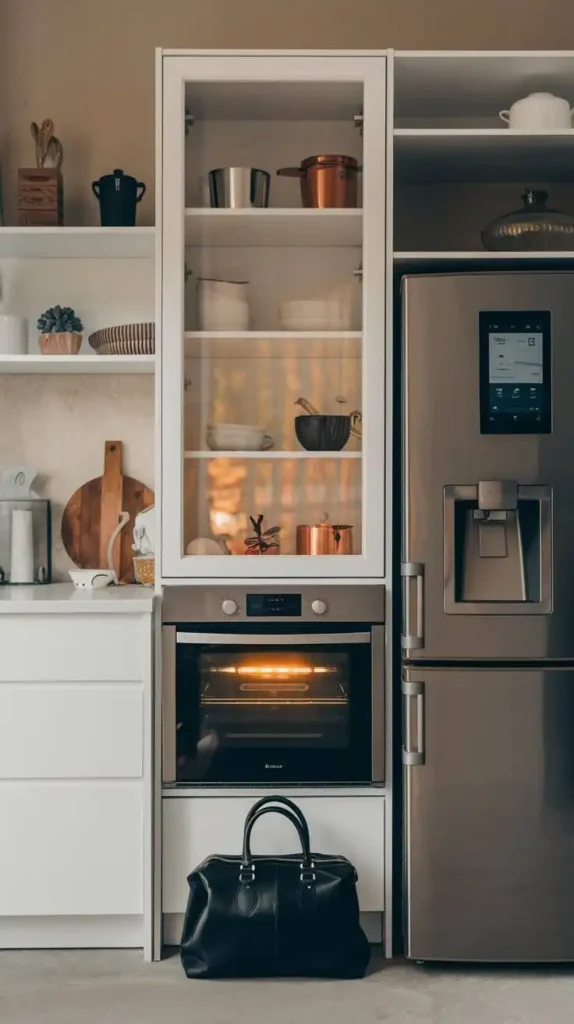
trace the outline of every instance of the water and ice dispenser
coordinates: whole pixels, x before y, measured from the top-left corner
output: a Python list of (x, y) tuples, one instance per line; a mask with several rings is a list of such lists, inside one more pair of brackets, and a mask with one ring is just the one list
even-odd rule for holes
[(551, 518), (552, 487), (546, 486), (532, 486), (509, 480), (486, 480), (473, 485), (449, 486), (444, 488), (445, 575), (445, 609), (448, 613), (475, 614), (543, 613), (551, 611), (551, 575), (552, 571)]

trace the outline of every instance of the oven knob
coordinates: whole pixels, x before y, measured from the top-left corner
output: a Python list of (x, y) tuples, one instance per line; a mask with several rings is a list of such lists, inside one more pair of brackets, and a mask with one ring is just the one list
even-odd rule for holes
[(226, 599), (222, 602), (221, 609), (225, 616), (233, 616), (237, 611), (238, 607), (236, 601), (230, 599)]
[(313, 601), (311, 606), (314, 613), (318, 615), (323, 615), (327, 610), (327, 605), (325, 601), (318, 599)]

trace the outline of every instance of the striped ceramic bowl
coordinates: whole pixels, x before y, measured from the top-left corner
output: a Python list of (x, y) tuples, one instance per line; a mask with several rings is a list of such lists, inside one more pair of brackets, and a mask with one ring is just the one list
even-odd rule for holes
[(89, 336), (89, 344), (98, 354), (107, 355), (150, 355), (155, 353), (155, 323), (151, 322), (128, 324), (98, 330)]

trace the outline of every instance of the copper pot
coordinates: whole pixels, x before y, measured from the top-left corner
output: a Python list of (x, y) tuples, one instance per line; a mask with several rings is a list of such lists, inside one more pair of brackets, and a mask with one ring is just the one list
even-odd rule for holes
[(348, 208), (357, 206), (359, 166), (357, 160), (349, 156), (328, 154), (330, 155), (315, 155), (305, 159), (298, 168), (291, 167), (278, 169), (277, 175), (300, 177), (303, 206), (309, 208)]
[(352, 554), (352, 533), (353, 527), (349, 525), (337, 525), (326, 522), (316, 525), (299, 525), (296, 529), (296, 548), (297, 554), (308, 555), (345, 555)]

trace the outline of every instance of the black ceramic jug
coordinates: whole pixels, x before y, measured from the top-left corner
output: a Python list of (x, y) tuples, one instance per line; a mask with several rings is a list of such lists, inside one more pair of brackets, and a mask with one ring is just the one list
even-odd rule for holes
[(134, 226), (136, 221), (136, 207), (147, 190), (145, 184), (124, 173), (121, 169), (117, 169), (111, 174), (105, 175), (92, 183), (92, 189), (100, 204), (101, 226)]

